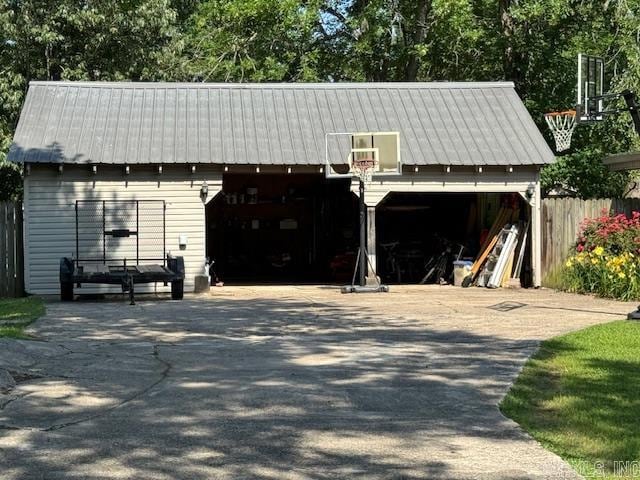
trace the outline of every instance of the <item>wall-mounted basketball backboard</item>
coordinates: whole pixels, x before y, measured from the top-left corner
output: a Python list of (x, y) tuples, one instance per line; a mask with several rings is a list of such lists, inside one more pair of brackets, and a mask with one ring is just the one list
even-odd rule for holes
[(375, 164), (372, 174), (374, 178), (379, 176), (400, 175), (402, 171), (400, 148), (400, 137), (399, 132), (361, 132), (337, 133), (326, 133), (325, 140), (325, 177), (330, 178), (351, 178), (358, 175), (353, 169), (354, 162), (360, 162), (369, 160)]
[(584, 54), (578, 54), (577, 102), (578, 120), (584, 122), (603, 120), (604, 102), (604, 63), (603, 58)]

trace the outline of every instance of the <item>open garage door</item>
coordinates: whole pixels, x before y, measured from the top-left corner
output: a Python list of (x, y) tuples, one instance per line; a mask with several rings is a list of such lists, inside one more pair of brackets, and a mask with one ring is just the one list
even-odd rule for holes
[[(527, 225), (531, 209), (518, 194), (462, 193), (391, 193), (376, 208), (376, 229), (378, 273), (384, 282), (397, 284), (448, 283), (452, 282), (453, 262), (459, 259), (472, 262), (477, 256), (501, 208), (513, 208), (515, 219)], [(527, 251), (523, 268), (523, 285), (530, 283), (530, 256)], [(445, 266), (433, 270), (433, 266), (438, 264)]]
[(321, 174), (226, 174), (223, 180), (223, 191), (207, 205), (206, 215), (207, 231), (207, 254), (215, 263), (216, 274), (225, 282), (258, 284), (263, 283), (320, 283), (344, 281), (352, 271), (357, 249), (357, 200), (350, 191), (348, 180), (327, 180)]

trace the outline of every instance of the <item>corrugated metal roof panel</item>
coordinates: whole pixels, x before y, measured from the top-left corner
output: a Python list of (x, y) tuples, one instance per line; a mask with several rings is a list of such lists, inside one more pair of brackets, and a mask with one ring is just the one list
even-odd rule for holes
[(31, 82), (8, 158), (17, 162), (111, 163), (183, 163), (323, 165), (326, 149), (333, 158), (344, 155), (344, 138), (325, 144), (326, 133), (400, 131), (402, 163), (414, 165), (539, 165), (553, 162), (554, 156), (510, 83), (405, 83), (243, 84), (76, 82)]

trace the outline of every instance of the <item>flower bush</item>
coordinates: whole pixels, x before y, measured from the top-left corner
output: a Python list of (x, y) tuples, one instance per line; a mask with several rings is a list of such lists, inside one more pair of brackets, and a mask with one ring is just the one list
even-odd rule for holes
[(624, 300), (640, 300), (640, 212), (635, 212), (629, 217), (623, 214), (610, 215), (603, 211), (603, 215), (595, 219), (586, 219), (583, 223), (575, 247), (575, 252), (567, 259), (562, 276), (562, 283), (566, 290), (579, 293), (589, 293)]

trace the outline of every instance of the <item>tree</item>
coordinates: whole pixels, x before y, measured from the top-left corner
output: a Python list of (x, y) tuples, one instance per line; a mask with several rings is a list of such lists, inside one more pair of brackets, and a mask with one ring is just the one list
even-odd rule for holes
[[(34, 80), (140, 80), (154, 78), (165, 48), (170, 45), (176, 34), (176, 13), (169, 0), (130, 0), (122, 1), (92, 0), (58, 0), (54, 2), (35, 0), (1, 0), (0, 5), (0, 124), (0, 161), (5, 158), (29, 81)], [(4, 188), (16, 181), (15, 170), (4, 165), (0, 171), (0, 183)], [(180, 4), (186, 9), (189, 2), (183, 0)]]
[(174, 65), (166, 73), (168, 77), (194, 81), (309, 81), (320, 80), (318, 61), (318, 49), (320, 44), (317, 33), (320, 22), (320, 12), (317, 1), (274, 0), (210, 0), (201, 4), (190, 19), (180, 46), (174, 52)]

